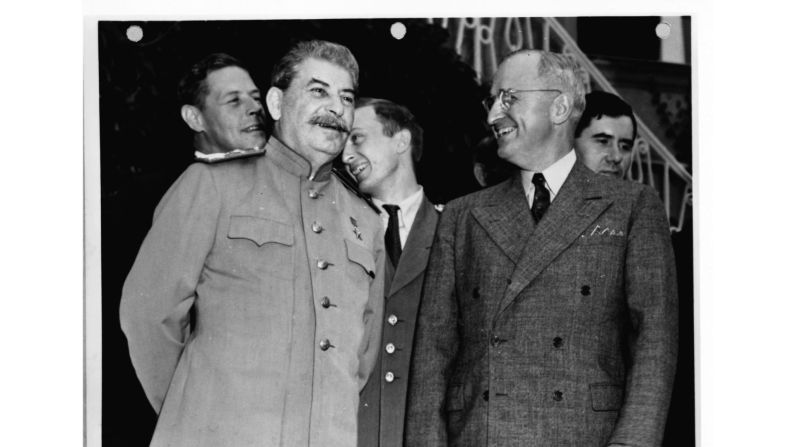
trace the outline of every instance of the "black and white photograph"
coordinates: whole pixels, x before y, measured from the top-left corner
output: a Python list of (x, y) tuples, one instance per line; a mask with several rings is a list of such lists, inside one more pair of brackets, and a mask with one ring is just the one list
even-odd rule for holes
[(607, 16), (157, 20), (98, 19), (85, 25), (95, 28), (97, 57), (101, 250), (100, 304), (87, 299), (87, 319), (99, 318), (101, 333), (99, 372), (87, 365), (87, 440), (103, 446), (220, 445), (414, 446), (607, 445), (696, 446), (694, 317), (693, 20), (690, 15)]

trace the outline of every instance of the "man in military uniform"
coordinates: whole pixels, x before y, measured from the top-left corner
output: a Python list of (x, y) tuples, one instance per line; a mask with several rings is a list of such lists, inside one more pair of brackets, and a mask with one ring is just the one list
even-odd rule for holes
[(423, 131), (407, 108), (384, 99), (365, 98), (357, 102), (353, 128), (343, 153), (343, 160), (350, 172), (357, 180), (360, 191), (372, 196), (374, 204), (381, 211), (382, 223), (385, 230), (385, 245), (388, 256), (385, 279), (385, 319), (379, 361), (361, 396), (359, 412), (359, 447), (402, 446), (408, 378), (416, 318), (429, 254), (441, 207), (434, 208), (416, 179), (415, 166), (422, 156)]
[(182, 105), (181, 110), (181, 118), (194, 133), (195, 156), (197, 160), (209, 162), (262, 152), (266, 139), (263, 123), (263, 110), (260, 91), (251, 79), (248, 71), (238, 59), (223, 53), (214, 53), (207, 56), (192, 66), (179, 82), (178, 89), (178, 99)]
[[(152, 443), (156, 446), (349, 446), (356, 443), (356, 418), (360, 392), (375, 364), (381, 331), (384, 264), (383, 233), (376, 214), (331, 174), (331, 161), (342, 150), (352, 124), (358, 66), (349, 49), (326, 41), (299, 42), (275, 65), (265, 104), (276, 123), (264, 155), (240, 158), (218, 163), (194, 163), (174, 183), (157, 207), (153, 223), (124, 285), (120, 314), (133, 365), (151, 403), (159, 416)], [(210, 135), (216, 141), (228, 136), (236, 138), (247, 129), (229, 117), (230, 109), (207, 102), (204, 117), (217, 132)], [(191, 308), (195, 313), (195, 326), (188, 317)]]

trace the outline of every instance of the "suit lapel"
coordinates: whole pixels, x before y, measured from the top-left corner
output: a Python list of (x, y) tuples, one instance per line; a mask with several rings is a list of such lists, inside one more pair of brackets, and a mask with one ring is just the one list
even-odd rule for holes
[(603, 193), (596, 185), (593, 178), (594, 174), (578, 161), (573, 168), (547, 212), (526, 243), (508, 286), (498, 309), (497, 316), (510, 305), (520, 292), (524, 289), (555, 259), (579, 237), (587, 228), (612, 203), (611, 199), (603, 197)]
[(495, 189), (491, 201), (484, 206), (473, 208), (471, 212), (474, 217), (492, 239), (509, 258), (515, 263), (519, 261), (527, 238), (533, 231), (535, 225), (530, 213), (528, 204), (521, 181), (521, 176), (518, 174), (504, 184), (504, 187)]
[(438, 218), (437, 213), (427, 198), (423, 197), (422, 201), (409, 233), (406, 243), (396, 270), (392, 279), (391, 284), (387, 284), (387, 297), (391, 297), (404, 287), (425, 270), (434, 236)]

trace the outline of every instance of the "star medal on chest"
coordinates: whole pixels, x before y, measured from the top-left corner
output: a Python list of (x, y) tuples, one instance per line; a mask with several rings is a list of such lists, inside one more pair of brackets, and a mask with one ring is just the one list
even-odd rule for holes
[(353, 217), (350, 217), (351, 224), (353, 225), (353, 232), (357, 238), (357, 239), (362, 240), (362, 234), (358, 226), (357, 220)]

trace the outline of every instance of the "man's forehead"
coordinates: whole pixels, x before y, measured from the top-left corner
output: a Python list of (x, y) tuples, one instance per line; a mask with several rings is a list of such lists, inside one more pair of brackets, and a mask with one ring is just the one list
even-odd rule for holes
[(317, 58), (311, 57), (299, 62), (296, 66), (296, 80), (305, 84), (316, 80), (331, 84), (339, 84), (334, 86), (341, 89), (353, 89), (352, 75), (343, 67), (330, 61)]
[(374, 107), (372, 105), (368, 105), (355, 109), (354, 116), (354, 128), (375, 127), (380, 127), (381, 125), (380, 121), (377, 118)]
[(531, 52), (523, 52), (514, 55), (505, 60), (499, 67), (494, 79), (494, 86), (497, 88), (514, 88), (518, 89), (525, 88), (539, 82), (537, 74), (538, 70), (539, 54)]
[(253, 89), (257, 89), (247, 71), (239, 67), (233, 66), (228, 66), (208, 73), (206, 81), (210, 91), (222, 93), (228, 91), (234, 91), (242, 88), (246, 90)]

